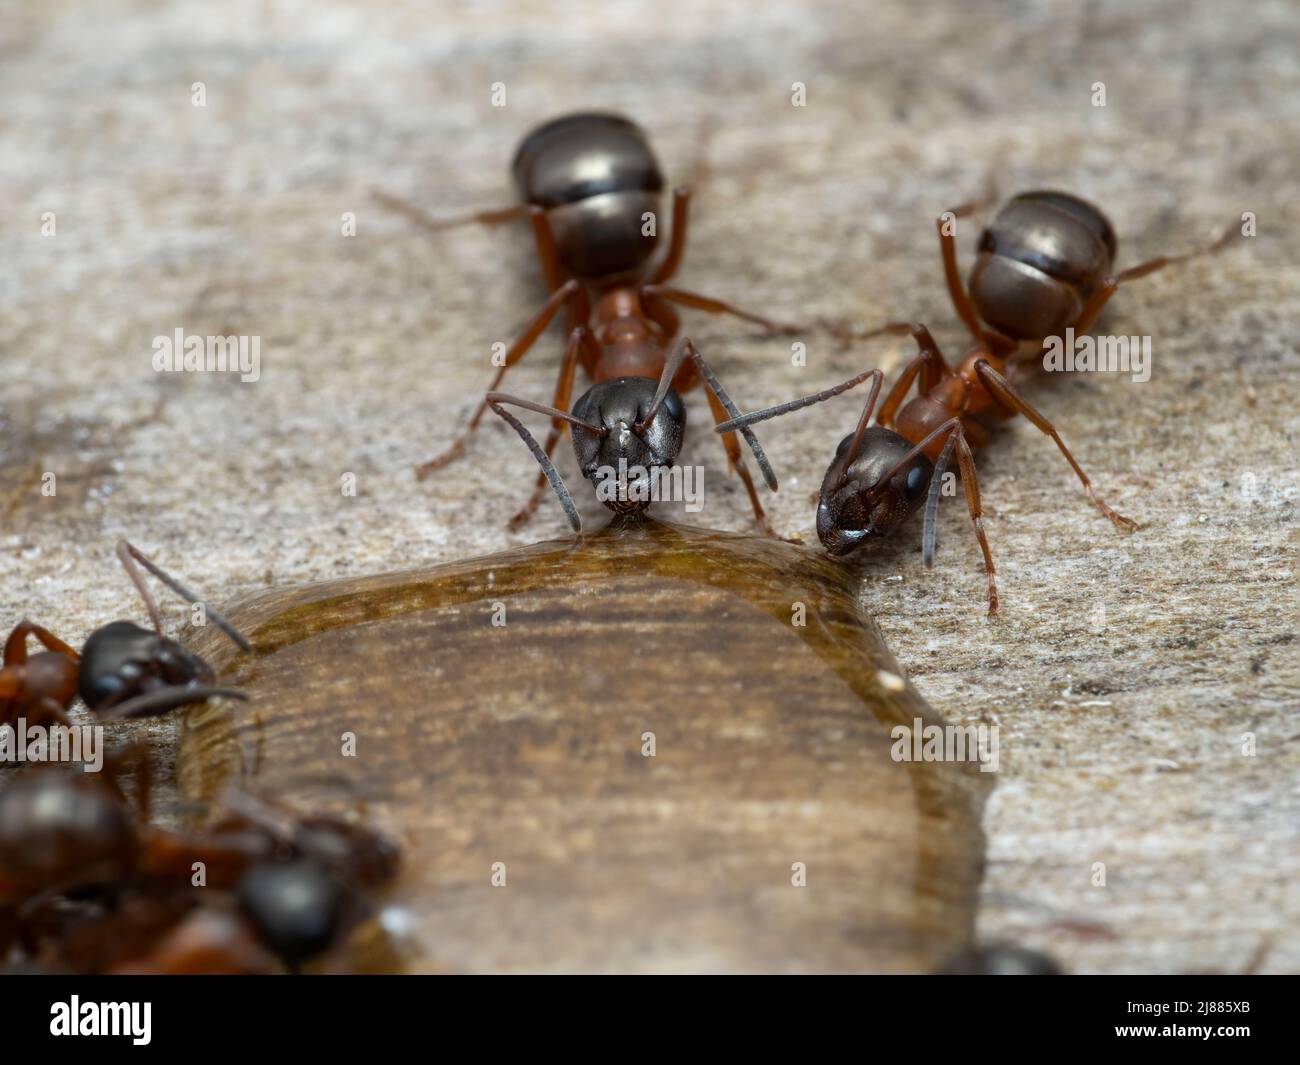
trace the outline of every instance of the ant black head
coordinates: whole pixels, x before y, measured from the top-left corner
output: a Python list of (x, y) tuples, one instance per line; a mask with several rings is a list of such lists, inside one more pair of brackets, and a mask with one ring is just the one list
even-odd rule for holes
[[(153, 716), (218, 695), (244, 699), (244, 693), (214, 686), (214, 671), (203, 659), (162, 634), (159, 613), (136, 567), (138, 563), (187, 601), (199, 605), (198, 597), (161, 569), (125, 539), (117, 545), (117, 554), (144, 601), (154, 627), (152, 631), (128, 621), (112, 622), (92, 632), (81, 652), (78, 692), (88, 707), (98, 715), (117, 718)], [(224, 617), (209, 607), (205, 615), (242, 650), (251, 650), (251, 645)]]
[(95, 630), (86, 641), (82, 653), (79, 693), (88, 707), (105, 706), (156, 687), (213, 683), (214, 671), (201, 657), (188, 651), (175, 641), (129, 621), (116, 621)]
[[(914, 448), (897, 432), (873, 425), (863, 432), (856, 456), (846, 463), (846, 454), (855, 434), (850, 434), (841, 441), (822, 485), (816, 523), (819, 538), (830, 554), (840, 556), (850, 553), (868, 539), (889, 533), (914, 513), (925, 500), (934, 469), (925, 454), (917, 454), (906, 464), (897, 466)], [(896, 471), (882, 484), (880, 480), (896, 467)]]
[(600, 432), (575, 426), (571, 434), (579, 467), (596, 489), (598, 499), (615, 512), (633, 512), (645, 509), (650, 501), (650, 489), (658, 469), (672, 466), (680, 452), (686, 424), (686, 409), (678, 393), (669, 387), (657, 409), (654, 405), (657, 382), (646, 377), (624, 377), (594, 385), (575, 403), (572, 413), (577, 419), (600, 428)]

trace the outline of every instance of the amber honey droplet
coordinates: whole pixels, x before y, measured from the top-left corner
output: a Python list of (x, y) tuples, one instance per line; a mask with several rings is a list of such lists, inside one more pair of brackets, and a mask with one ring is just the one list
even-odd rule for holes
[[(196, 709), (183, 728), (179, 775), (186, 796), (210, 803), (230, 784), (322, 812), (363, 812), (405, 847), (404, 873), (388, 899), (411, 929), (404, 965), (411, 971), (758, 972), (929, 971), (970, 943), (983, 846), (978, 814), (989, 780), (965, 763), (893, 761), (891, 728), (941, 722), (913, 690), (860, 606), (852, 573), (814, 550), (760, 537), (711, 532), (627, 517), (581, 542), (553, 542), (419, 571), (275, 590), (234, 605), (228, 615), (254, 641), (254, 655), (231, 654), (214, 638), (198, 648), (254, 701)], [(355, 756), (344, 756), (345, 732), (355, 735)]]

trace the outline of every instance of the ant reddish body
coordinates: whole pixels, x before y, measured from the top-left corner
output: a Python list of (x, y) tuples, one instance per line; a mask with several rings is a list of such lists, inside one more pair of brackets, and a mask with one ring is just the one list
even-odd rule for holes
[[(5, 643), (3, 665), (0, 669), (0, 726), (24, 717), (32, 724), (48, 720), (67, 725), (66, 711), (78, 694), (95, 716), (108, 720), (152, 716), (217, 696), (247, 699), (241, 691), (213, 686), (214, 672), (206, 662), (162, 634), (160, 615), (136, 566), (137, 562), (192, 605), (200, 602), (197, 596), (171, 577), (124, 539), (117, 544), (117, 555), (145, 603), (154, 631), (127, 621), (114, 621), (91, 632), (80, 654), (44, 628), (25, 619), (15, 626)], [(250, 642), (216, 611), (206, 607), (207, 616), (243, 651), (251, 650)], [(33, 637), (46, 649), (28, 656), (27, 638)]]
[[(21, 939), (30, 954), (42, 953), (41, 940), (54, 937), (44, 950), (61, 963), (96, 970), (136, 958), (135, 967), (156, 971), (249, 971), (268, 950), (291, 968), (333, 946), (353, 925), (364, 909), (359, 891), (384, 885), (397, 874), (400, 855), (390, 840), (363, 826), (326, 816), (299, 816), (234, 792), (225, 797), (230, 813), (201, 836), (188, 836), (149, 824), (148, 777), (138, 778), (134, 805), (129, 804), (115, 778), (123, 763), (119, 760), (102, 779), (61, 767), (30, 771), (0, 791), (0, 954), (6, 937)], [(233, 894), (237, 909), (194, 912), (204, 894), (190, 891), (196, 866), (204, 868), (204, 889)]]
[[(971, 520), (984, 558), (990, 616), (999, 608), (995, 569), (984, 528), (972, 449), (987, 443), (989, 423), (1023, 415), (1056, 443), (1095, 505), (1119, 530), (1132, 531), (1138, 524), (1112, 509), (1099, 495), (1052, 423), (1021, 396), (1007, 376), (1043, 352), (1046, 341), (1071, 329), (1077, 336), (1086, 333), (1121, 283), (1146, 276), (1174, 262), (1221, 249), (1231, 234), (1231, 229), (1211, 245), (1177, 256), (1155, 258), (1113, 275), (1117, 243), (1112, 226), (1098, 208), (1076, 197), (1062, 192), (1038, 191), (1017, 195), (1004, 206), (981, 235), (967, 290), (959, 277), (952, 221), (976, 208), (968, 204), (940, 215), (938, 225), (946, 282), (955, 309), (975, 341), (955, 367), (949, 366), (924, 324), (895, 322), (857, 336), (911, 335), (920, 353), (906, 366), (882, 403), (874, 426), (868, 425), (884, 378), (880, 370), (869, 371), (825, 391), (722, 423), (716, 430), (722, 434), (823, 401), (871, 379), (871, 390), (855, 431), (841, 441), (821, 487), (817, 513), (818, 537), (832, 555), (846, 555), (870, 539), (892, 532), (926, 502), (922, 558), (932, 564), (935, 523), (942, 473), (955, 449)], [(913, 382), (919, 382), (918, 395), (903, 403)]]
[[(621, 424), (641, 423), (653, 385), (662, 374), (680, 325), (672, 305), (742, 318), (773, 332), (795, 333), (800, 329), (743, 310), (729, 303), (666, 285), (680, 266), (686, 244), (690, 194), (684, 186), (673, 190), (671, 240), (656, 264), (657, 229), (646, 229), (646, 218), (657, 217), (665, 179), (643, 132), (626, 118), (602, 113), (575, 113), (547, 122), (524, 137), (511, 168), (522, 202), (516, 206), (443, 221), (431, 219), (411, 205), (386, 194), (375, 194), (385, 203), (426, 228), (439, 230), (469, 222), (492, 225), (527, 217), (532, 223), (538, 258), (551, 296), (511, 346), (468, 425), (445, 452), (416, 469), (421, 479), (459, 456), (488, 408), (509, 402), (552, 416), (550, 434), (540, 449), (526, 436), (543, 467), (531, 498), (508, 524), (516, 529), (532, 516), (554, 471), (549, 462), (566, 423), (597, 431), (591, 423), (606, 404), (618, 409)], [(568, 337), (552, 404), (543, 408), (497, 392), (506, 372), (525, 355), (563, 307), (568, 311)], [(766, 530), (766, 519), (737, 441), (728, 433), (723, 439), (729, 463), (744, 482), (757, 522)], [(701, 374), (697, 356), (679, 360), (671, 382), (674, 395), (687, 391)], [(596, 384), (567, 415), (579, 361)], [(730, 415), (720, 391), (706, 378), (708, 399), (716, 422)], [(663, 409), (675, 407), (670, 397)]]

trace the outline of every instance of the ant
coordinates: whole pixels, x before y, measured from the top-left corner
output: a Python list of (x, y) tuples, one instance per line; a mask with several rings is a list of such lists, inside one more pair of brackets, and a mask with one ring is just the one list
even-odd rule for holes
[[(150, 928), (157, 936), (175, 924), (178, 931), (160, 937), (160, 948), (178, 968), (194, 964), (196, 956), (219, 968), (252, 955), (248, 943), (252, 934), (291, 968), (338, 942), (364, 911), (360, 890), (381, 887), (397, 875), (400, 853), (387, 838), (362, 825), (327, 816), (300, 816), (230, 791), (225, 800), (230, 813), (200, 837), (188, 836), (150, 824), (147, 761), (141, 757), (134, 805), (128, 802), (116, 780), (127, 759), (115, 760), (102, 779), (60, 767), (29, 771), (0, 792), (0, 915), (18, 919), (9, 932), (30, 943), (60, 910), (74, 904), (104, 911), (98, 916), (73, 921), (70, 940), (58, 951), (64, 958), (108, 956), (126, 950)], [(243, 921), (182, 921), (199, 896), (186, 896), (196, 862), (205, 868), (205, 887), (235, 894)], [(129, 753), (142, 756), (138, 744)]]
[[(114, 621), (95, 630), (88, 637), (80, 654), (46, 629), (25, 619), (15, 626), (6, 641), (0, 675), (0, 725), (25, 717), (68, 724), (66, 712), (77, 694), (98, 718), (120, 719), (159, 715), (172, 709), (220, 696), (243, 699), (248, 697), (238, 690), (214, 686), (214, 670), (201, 658), (162, 634), (159, 612), (137, 568), (137, 562), (185, 600), (195, 605), (201, 600), (124, 539), (117, 544), (116, 554), (145, 603), (154, 631), (127, 621)], [(207, 607), (207, 616), (244, 652), (252, 649), (247, 639), (216, 611)], [(46, 650), (28, 656), (27, 637), (34, 637)]]
[[(550, 482), (575, 532), (581, 533), (581, 520), (573, 500), (550, 457), (522, 423), (504, 408), (508, 404), (551, 416), (553, 425), (568, 423), (579, 468), (595, 487), (599, 499), (617, 513), (635, 513), (645, 509), (655, 494), (653, 489), (662, 472), (675, 464), (684, 436), (687, 410), (673, 383), (687, 364), (704, 380), (711, 401), (735, 421), (741, 414), (688, 337), (677, 340), (666, 357), (658, 381), (643, 376), (628, 376), (598, 383), (581, 396), (569, 412), (498, 392), (488, 392), (484, 403), (516, 430), (542, 468), (542, 483)], [(768, 485), (774, 492), (778, 484), (764, 451), (748, 426), (739, 426)], [(760, 527), (772, 535), (747, 474), (743, 473)], [(733, 463), (743, 472), (737, 446)]]
[[(658, 215), (665, 180), (644, 132), (630, 120), (616, 115), (596, 112), (568, 114), (545, 123), (526, 136), (515, 153), (511, 171), (522, 202), (512, 207), (443, 220), (432, 219), (404, 201), (376, 191), (376, 198), (425, 228), (436, 231), (468, 223), (494, 225), (526, 217), (531, 220), (539, 262), (551, 297), (506, 352), (484, 399), (451, 447), (416, 470), (420, 480), (458, 457), (479, 425), (508, 370), (522, 359), (563, 307), (568, 310), (567, 341), (551, 408), (552, 425), (542, 452), (547, 458), (530, 499), (507, 525), (515, 530), (531, 518), (545, 492), (548, 463), (568, 418), (561, 413), (570, 405), (576, 368), (579, 360), (596, 384), (623, 385), (618, 403), (629, 411), (643, 389), (625, 382), (659, 377), (680, 323), (672, 305), (740, 318), (775, 333), (796, 334), (802, 327), (780, 323), (717, 299), (667, 285), (682, 261), (687, 238), (690, 191), (682, 186), (673, 191), (671, 234), (665, 254), (654, 263), (658, 231), (645, 223)], [(758, 522), (766, 531), (766, 519), (734, 436), (723, 437), (729, 464), (742, 479)], [(695, 385), (699, 365), (693, 360), (681, 364), (672, 383), (678, 393)], [(707, 395), (716, 422), (728, 414), (715, 390)]]
[[(1022, 415), (1053, 440), (1099, 510), (1121, 531), (1133, 531), (1139, 524), (1115, 511), (1102, 499), (1052, 423), (1022, 396), (1007, 377), (1029, 361), (1021, 356), (1037, 351), (1040, 357), (1048, 340), (1072, 329), (1077, 336), (1087, 332), (1120, 284), (1148, 275), (1172, 263), (1220, 250), (1229, 240), (1231, 229), (1210, 245), (1176, 256), (1160, 256), (1118, 273), (1111, 273), (1118, 243), (1111, 224), (1096, 206), (1064, 192), (1034, 191), (1011, 198), (982, 233), (966, 290), (958, 272), (952, 220), (978, 208), (971, 203), (939, 215), (938, 228), (947, 287), (956, 311), (975, 340), (956, 367), (949, 366), (924, 324), (899, 321), (858, 335), (861, 339), (884, 335), (911, 335), (919, 349), (884, 399), (874, 425), (868, 426), (884, 378), (880, 370), (867, 371), (831, 389), (722, 423), (716, 432), (725, 433), (820, 402), (871, 379), (871, 390), (855, 431), (841, 440), (820, 489), (816, 523), (819, 538), (831, 555), (846, 555), (870, 539), (893, 532), (924, 503), (923, 561), (928, 568), (933, 561), (935, 522), (943, 473), (955, 449), (969, 513), (985, 562), (990, 616), (999, 609), (995, 569), (982, 521), (982, 506), (971, 449), (987, 443), (989, 423)], [(919, 380), (918, 394), (904, 404), (909, 388)]]

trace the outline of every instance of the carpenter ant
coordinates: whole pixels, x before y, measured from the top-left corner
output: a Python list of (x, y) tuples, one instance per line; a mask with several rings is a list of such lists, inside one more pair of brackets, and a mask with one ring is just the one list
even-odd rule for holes
[[(0, 793), (0, 916), (7, 917), (7, 938), (38, 939), (40, 929), (53, 929), (58, 959), (79, 969), (99, 969), (129, 958), (145, 939), (159, 939), (153, 959), (141, 956), (137, 966), (192, 972), (196, 966), (243, 971), (258, 964), (259, 952), (249, 945), (252, 933), (240, 929), (245, 920), (265, 947), (292, 968), (340, 940), (364, 912), (361, 890), (380, 887), (397, 875), (398, 849), (385, 837), (364, 826), (322, 815), (300, 816), (231, 791), (225, 798), (229, 815), (198, 837), (160, 829), (149, 822), (148, 764), (138, 744), (128, 750), (138, 770), (135, 804), (128, 803), (117, 782), (125, 757), (99, 778), (59, 768), (44, 768), (20, 776)], [(188, 917), (198, 898), (186, 898), (196, 862), (205, 868), (205, 889), (234, 893), (243, 916), (237, 921)], [(69, 930), (60, 929), (59, 912), (75, 906), (76, 899), (96, 913), (74, 919)]]
[[(509, 368), (518, 364), (563, 306), (568, 312), (568, 338), (551, 409), (562, 413), (569, 408), (578, 361), (598, 385), (612, 383), (630, 414), (648, 397), (623, 384), (630, 379), (658, 379), (679, 326), (673, 304), (714, 314), (730, 314), (774, 332), (797, 333), (802, 327), (782, 324), (723, 301), (665, 285), (677, 271), (685, 250), (690, 192), (682, 186), (673, 192), (671, 237), (665, 254), (654, 264), (658, 233), (645, 227), (647, 217), (658, 217), (664, 178), (643, 130), (625, 118), (605, 113), (575, 113), (549, 121), (527, 135), (516, 152), (511, 170), (522, 202), (513, 207), (439, 221), (386, 194), (375, 193), (384, 203), (434, 231), (469, 222), (492, 225), (526, 217), (531, 219), (538, 256), (551, 297), (509, 348), (482, 401), (465, 429), (445, 452), (416, 469), (420, 479), (457, 458), (482, 419)], [(729, 435), (724, 438), (728, 461), (743, 481), (759, 525), (767, 523), (737, 441)], [(513, 530), (529, 520), (543, 496), (548, 475), (545, 461), (531, 498), (508, 524)], [(695, 384), (697, 365), (684, 362), (671, 384), (679, 394)], [(542, 452), (549, 459), (569, 418), (554, 412), (550, 432)], [(717, 394), (710, 390), (709, 401), (716, 421), (726, 414)]]
[[(5, 644), (3, 665), (0, 669), (0, 725), (12, 722), (21, 717), (67, 724), (66, 711), (78, 694), (95, 715), (106, 720), (156, 716), (181, 706), (205, 701), (215, 696), (247, 699), (242, 691), (214, 686), (214, 672), (205, 661), (162, 634), (159, 612), (136, 566), (137, 562), (190, 604), (200, 603), (198, 597), (171, 577), (124, 539), (117, 544), (117, 555), (143, 599), (153, 626), (153, 632), (129, 621), (114, 621), (91, 632), (80, 654), (42, 627), (24, 619), (12, 630)], [(216, 611), (207, 607), (207, 616), (244, 652), (252, 649), (247, 639)], [(46, 649), (29, 657), (26, 646), (29, 635)]]
[[(485, 403), (516, 430), (542, 468), (543, 483), (550, 482), (575, 532), (581, 532), (581, 520), (573, 500), (549, 456), (521, 422), (505, 409), (506, 403), (551, 416), (553, 424), (568, 423), (579, 468), (591, 481), (598, 497), (613, 511), (625, 513), (646, 509), (654, 494), (653, 487), (664, 471), (673, 466), (682, 444), (686, 421), (686, 407), (672, 384), (687, 359), (704, 382), (712, 403), (736, 420), (741, 415), (690, 340), (683, 336), (673, 346), (664, 363), (658, 382), (648, 377), (630, 376), (599, 382), (580, 397), (570, 413), (499, 392), (488, 392)], [(770, 489), (777, 490), (776, 478), (759, 443), (747, 425), (740, 428)], [(757, 521), (770, 533), (750, 481), (745, 473)], [(735, 445), (735, 464), (740, 470), (739, 447)]]
[[(846, 555), (870, 539), (892, 532), (925, 502), (923, 560), (932, 564), (935, 521), (943, 472), (955, 449), (969, 512), (985, 561), (990, 616), (999, 608), (995, 569), (982, 522), (982, 508), (971, 449), (988, 441), (988, 423), (1023, 415), (1056, 443), (1095, 505), (1121, 531), (1132, 531), (1138, 523), (1114, 511), (1099, 495), (1052, 423), (1020, 395), (1007, 376), (1027, 364), (1016, 355), (1043, 350), (1046, 340), (1072, 328), (1076, 335), (1085, 334), (1121, 283), (1148, 275), (1171, 263), (1219, 250), (1227, 243), (1231, 229), (1211, 245), (1177, 256), (1156, 258), (1114, 275), (1111, 270), (1117, 244), (1112, 226), (1097, 208), (1067, 193), (1039, 191), (1013, 197), (982, 235), (967, 294), (958, 272), (951, 220), (975, 209), (971, 204), (946, 212), (938, 219), (941, 250), (951, 300), (976, 341), (955, 368), (948, 365), (925, 325), (900, 321), (858, 336), (911, 335), (920, 349), (885, 397), (874, 425), (868, 427), (883, 378), (880, 370), (866, 372), (823, 392), (727, 421), (716, 428), (721, 434), (817, 403), (872, 378), (873, 384), (856, 430), (841, 441), (821, 487), (817, 516), (818, 537), (832, 555)], [(918, 395), (902, 402), (919, 377)]]

